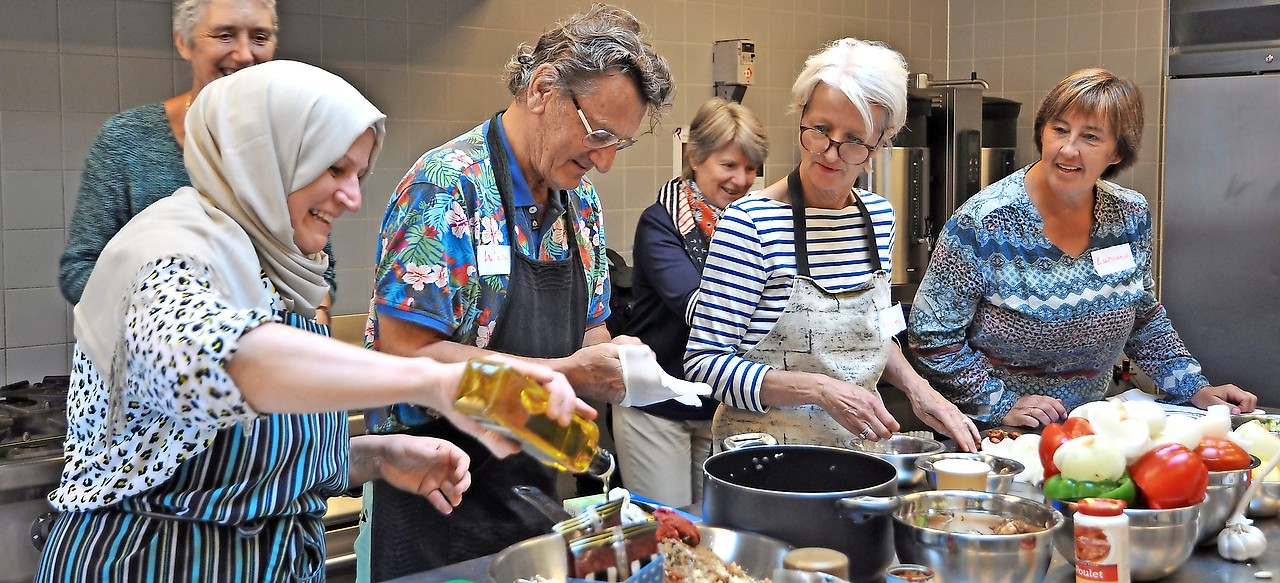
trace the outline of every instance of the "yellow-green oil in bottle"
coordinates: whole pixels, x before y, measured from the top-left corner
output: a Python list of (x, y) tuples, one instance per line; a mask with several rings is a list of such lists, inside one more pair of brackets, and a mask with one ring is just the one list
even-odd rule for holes
[[(525, 445), (524, 450), (547, 464), (565, 471), (599, 473), (612, 471), (612, 456), (599, 447), (600, 431), (596, 424), (576, 413), (568, 426), (562, 426), (546, 415), (550, 393), (541, 385), (505, 364), (473, 359), (468, 362), (460, 384), (455, 408), (491, 429)], [(607, 471), (603, 467), (602, 456), (609, 456)]]

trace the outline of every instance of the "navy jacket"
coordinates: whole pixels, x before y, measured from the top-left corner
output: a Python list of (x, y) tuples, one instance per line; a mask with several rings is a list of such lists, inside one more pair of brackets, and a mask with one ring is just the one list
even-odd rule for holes
[[(686, 323), (692, 310), (691, 301), (700, 284), (700, 271), (689, 254), (668, 210), (661, 203), (654, 203), (643, 212), (637, 226), (633, 248), (633, 289), (635, 304), (627, 330), (628, 334), (638, 337), (652, 348), (661, 367), (669, 374), (684, 379), (683, 358), (690, 330)], [(641, 408), (648, 413), (672, 419), (711, 419), (719, 402), (704, 397), (702, 407), (690, 407), (672, 400)]]

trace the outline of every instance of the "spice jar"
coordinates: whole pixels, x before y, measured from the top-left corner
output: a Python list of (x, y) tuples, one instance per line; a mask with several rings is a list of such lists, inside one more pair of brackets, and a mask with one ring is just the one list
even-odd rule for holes
[(887, 572), (887, 579), (886, 583), (934, 583), (934, 574), (932, 570), (926, 566), (915, 564), (902, 564), (890, 568)]
[(1077, 503), (1074, 518), (1074, 533), (1077, 583), (1130, 583), (1129, 520), (1125, 513), (1126, 503), (1122, 500), (1099, 498), (1084, 498)]

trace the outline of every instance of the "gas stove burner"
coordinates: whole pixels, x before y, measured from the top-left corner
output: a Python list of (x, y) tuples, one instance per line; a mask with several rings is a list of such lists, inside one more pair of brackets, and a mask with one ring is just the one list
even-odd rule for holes
[(61, 452), (62, 442), (67, 429), (66, 403), (69, 376), (48, 376), (33, 385), (25, 380), (0, 387), (0, 458), (7, 461)]

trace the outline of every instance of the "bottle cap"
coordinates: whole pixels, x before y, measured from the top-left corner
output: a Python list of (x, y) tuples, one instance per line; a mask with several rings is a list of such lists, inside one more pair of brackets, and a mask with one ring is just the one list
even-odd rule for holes
[(791, 550), (783, 558), (783, 568), (805, 571), (826, 573), (844, 579), (849, 578), (849, 561), (846, 555), (841, 552), (832, 549), (821, 547), (804, 547)]
[(1076, 505), (1076, 510), (1084, 514), (1092, 516), (1117, 516), (1122, 514), (1127, 506), (1124, 500), (1101, 498), (1086, 498), (1079, 501)]

